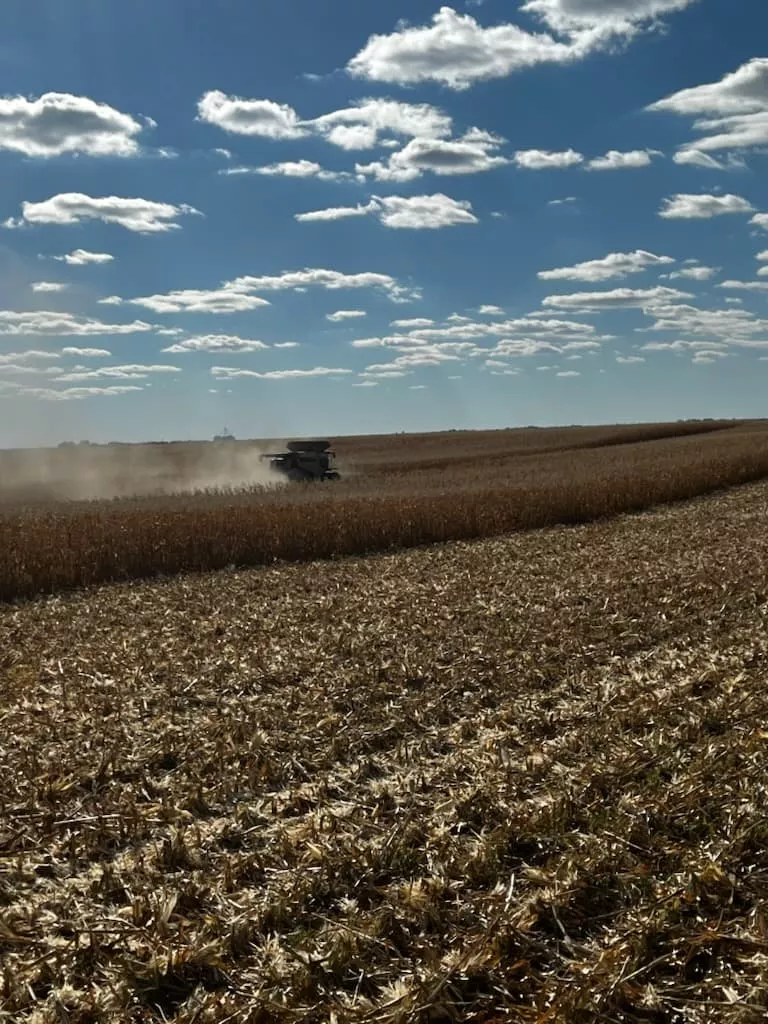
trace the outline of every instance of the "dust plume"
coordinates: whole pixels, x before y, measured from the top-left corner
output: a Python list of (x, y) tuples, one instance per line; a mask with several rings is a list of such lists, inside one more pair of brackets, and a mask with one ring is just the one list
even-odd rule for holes
[(0, 451), (0, 504), (111, 499), (208, 491), (226, 491), (283, 486), (283, 482), (260, 457), (267, 450), (253, 442), (228, 440), (223, 442), (195, 442), (93, 445), (65, 445), (58, 448)]

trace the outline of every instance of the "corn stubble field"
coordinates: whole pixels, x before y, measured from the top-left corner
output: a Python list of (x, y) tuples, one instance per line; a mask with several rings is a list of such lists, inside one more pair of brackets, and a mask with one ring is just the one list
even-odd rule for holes
[[(5, 604), (0, 614), (0, 1019), (27, 1022), (438, 1022), (759, 1022), (768, 1018), (768, 589), (767, 482), (743, 483), (768, 474), (768, 433), (761, 424), (740, 424), (698, 435), (586, 447), (608, 436), (559, 439), (560, 450), (511, 453), (513, 431), (494, 453), (497, 490), (457, 482), (458, 467), (429, 467), (436, 443), (405, 439), (392, 439), (393, 452), (358, 438), (359, 475), (323, 493), (198, 495), (183, 512), (214, 530), (231, 514), (237, 528), (301, 513), (310, 554), (321, 522), (382, 503), (381, 520), (348, 527), (364, 550), (383, 545), (384, 514), (448, 499), (476, 517), (458, 542), (357, 557), (130, 581)], [(63, 536), (81, 545), (94, 522), (131, 524), (115, 544), (146, 543), (141, 521), (188, 524), (174, 498), (7, 509), (5, 523), (54, 540), (36, 582), (39, 589), (73, 586), (77, 579), (51, 575)], [(696, 493), (717, 493), (628, 515), (474, 540), (476, 533), (602, 516)], [(482, 519), (483, 502), (506, 490), (510, 518), (500, 496), (490, 518)], [(566, 497), (548, 513), (559, 471)], [(612, 500), (599, 490), (613, 480), (627, 488)], [(474, 451), (465, 445), (468, 473), (491, 442)], [(448, 539), (460, 520), (441, 511)], [(425, 539), (395, 530), (397, 543)]]

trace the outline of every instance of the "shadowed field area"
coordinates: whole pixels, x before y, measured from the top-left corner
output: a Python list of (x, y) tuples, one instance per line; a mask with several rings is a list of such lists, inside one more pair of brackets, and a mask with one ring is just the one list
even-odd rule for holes
[[(501, 534), (560, 523), (577, 523), (689, 497), (768, 476), (768, 430), (763, 423), (708, 422), (614, 427), (583, 427), (340, 439), (336, 445), (343, 480), (332, 484), (274, 484), (231, 486), (169, 494), (194, 479), (235, 480), (235, 469), (269, 475), (259, 457), (267, 442), (97, 448), (2, 454), (7, 479), (19, 481), (23, 464), (31, 489), (35, 465), (46, 459), (45, 487), (60, 479), (78, 491), (86, 477), (102, 486), (119, 479), (122, 488), (113, 500), (63, 501), (30, 491), (23, 503), (11, 488), (0, 508), (0, 601), (114, 580), (364, 553)], [(164, 485), (146, 495), (152, 481)]]
[(768, 831), (765, 818), (768, 773), (766, 597), (768, 484), (759, 484), (629, 517), (371, 557), (111, 586), (0, 609), (1, 770), (5, 783), (0, 792), (0, 1011), (19, 1022), (380, 1021), (763, 1022), (768, 1012)]

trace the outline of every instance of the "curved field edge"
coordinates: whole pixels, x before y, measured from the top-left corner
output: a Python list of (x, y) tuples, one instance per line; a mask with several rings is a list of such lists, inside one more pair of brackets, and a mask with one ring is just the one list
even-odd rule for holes
[(760, 484), (638, 516), (367, 558), (117, 585), (0, 609), (0, 685), (2, 689), (0, 824), (1, 1013), (24, 1024), (265, 1021), (491, 1022), (759, 1024), (768, 1013), (768, 835), (764, 813), (768, 772), (766, 596), (768, 485)]
[(553, 525), (579, 523), (689, 498), (768, 476), (768, 430), (742, 428), (654, 441), (479, 460), (474, 472), (444, 470), (388, 474), (346, 482), (346, 486), (300, 487), (283, 495), (179, 497), (158, 505), (139, 501), (128, 505), (92, 504), (77, 509), (0, 517), (0, 602), (111, 581), (288, 561), (304, 561), (486, 537)]

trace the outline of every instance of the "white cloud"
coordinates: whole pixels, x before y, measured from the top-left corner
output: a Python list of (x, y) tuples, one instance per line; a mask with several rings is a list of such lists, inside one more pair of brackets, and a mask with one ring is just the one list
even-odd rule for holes
[(646, 289), (617, 288), (609, 291), (587, 292), (547, 296), (542, 303), (545, 307), (568, 309), (597, 310), (611, 308), (619, 308), (646, 307), (654, 303), (671, 302), (679, 299), (690, 298), (692, 294), (662, 286)]
[(109, 350), (98, 348), (64, 347), (62, 350), (62, 355), (83, 358), (98, 358), (109, 357), (113, 354)]
[(696, 149), (684, 148), (674, 154), (673, 159), (675, 164), (697, 166), (703, 169), (727, 171), (745, 169), (744, 161), (732, 154), (728, 154), (725, 162), (718, 160), (707, 153), (702, 152)]
[(65, 290), (68, 286), (67, 284), (58, 282), (39, 281), (31, 283), (31, 291), (39, 293), (46, 293), (59, 292)]
[(372, 35), (362, 49), (346, 65), (350, 75), (371, 80), (407, 84), (435, 81), (454, 89), (464, 89), (478, 81), (505, 77), (515, 71), (543, 63), (563, 63), (583, 59), (595, 50), (608, 49), (620, 38), (628, 39), (661, 15), (683, 9), (696, 0), (529, 0), (520, 10), (536, 15), (566, 41), (560, 41), (543, 32), (531, 33), (510, 22), (484, 28), (470, 15), (457, 13), (452, 7), (442, 6), (428, 26), (411, 26), (402, 23), (389, 35)]
[(427, 328), (432, 326), (436, 323), (434, 320), (427, 318), (409, 318), (407, 319), (399, 319), (391, 322), (391, 326), (398, 328), (408, 328), (412, 329), (417, 328)]
[(616, 355), (616, 362), (622, 364), (628, 365), (632, 364), (636, 364), (645, 362), (644, 357), (630, 355), (628, 356)]
[(466, 200), (455, 200), (441, 193), (430, 195), (403, 197), (399, 196), (374, 197), (373, 201), (378, 204), (380, 211), (378, 215), (382, 224), (387, 227), (397, 229), (435, 229), (464, 224), (475, 224), (479, 221), (472, 211), (471, 203)]
[(331, 171), (322, 167), (319, 163), (303, 159), (295, 161), (288, 161), (259, 166), (240, 166), (224, 168), (218, 171), (220, 175), (232, 176), (254, 174), (269, 176), (280, 176), (292, 178), (315, 178), (322, 181), (340, 181), (353, 179), (353, 175), (348, 172), (341, 172)]
[(571, 196), (567, 196), (567, 197), (555, 199), (548, 201), (547, 205), (554, 206), (563, 205), (573, 203), (578, 201), (577, 197)]
[(286, 379), (325, 376), (347, 375), (353, 373), (351, 369), (335, 368), (329, 368), (321, 366), (308, 369), (290, 369), (260, 372), (251, 370), (228, 367), (213, 366), (210, 374), (220, 379), (229, 379), (241, 377), (249, 377), (263, 379)]
[(757, 213), (750, 219), (750, 223), (765, 230), (768, 230), (768, 213)]
[(530, 170), (553, 169), (562, 169), (583, 163), (584, 158), (582, 154), (572, 149), (561, 151), (548, 151), (535, 149), (517, 151), (514, 155), (514, 161), (518, 167)]
[(379, 386), (378, 382), (371, 379), (351, 383), (353, 387), (367, 387), (365, 388), (375, 387)]
[(666, 256), (658, 256), (643, 250), (636, 250), (629, 253), (612, 253), (601, 259), (587, 261), (568, 267), (557, 268), (538, 272), (537, 276), (543, 280), (580, 280), (593, 282), (625, 277), (631, 274), (642, 272), (650, 267), (674, 263), (673, 258)]
[(299, 343), (295, 341), (285, 341), (283, 342), (278, 342), (273, 344), (272, 347), (276, 349), (287, 349), (299, 347)]
[(130, 380), (145, 379), (151, 375), (176, 373), (181, 372), (179, 367), (161, 364), (127, 364), (115, 366), (106, 366), (90, 370), (76, 370), (64, 373), (54, 378), (55, 382), (70, 383), (104, 379), (115, 379)]
[(623, 152), (612, 149), (603, 156), (590, 160), (586, 165), (586, 170), (613, 170), (645, 167), (651, 165), (653, 155), (660, 155), (658, 150), (635, 150)]
[(3, 365), (30, 361), (55, 359), (59, 357), (57, 352), (33, 349), (20, 352), (15, 352), (0, 354), (0, 366), (5, 366)]
[(512, 24), (505, 24), (485, 29), (471, 16), (460, 14), (445, 5), (434, 15), (431, 26), (418, 27), (402, 26), (389, 35), (372, 35), (360, 52), (349, 61), (347, 69), (351, 75), (372, 80), (402, 84), (435, 81), (455, 89), (464, 89), (476, 81), (503, 77), (516, 70), (547, 61), (565, 61), (575, 58), (574, 50), (569, 44), (557, 42), (547, 35), (533, 35)]
[(749, 201), (740, 196), (731, 194), (718, 195), (706, 194), (677, 194), (672, 197), (664, 199), (664, 205), (659, 213), (660, 217), (670, 219), (706, 219), (721, 215), (747, 213), (752, 212), (754, 208)]
[(756, 254), (756, 260), (761, 261), (768, 261), (768, 250), (764, 250)]
[(662, 276), (665, 278), (672, 280), (681, 278), (699, 281), (708, 281), (721, 269), (704, 265), (694, 265), (692, 266), (684, 267), (677, 271)]
[(233, 154), (229, 149), (221, 147), (217, 147), (212, 151), (216, 154), (227, 160), (232, 159)]
[(198, 102), (198, 120), (214, 125), (229, 133), (251, 136), (260, 136), (273, 139), (295, 139), (306, 135), (308, 131), (300, 126), (299, 118), (295, 110), (289, 106), (263, 99), (245, 99), (233, 96), (229, 96), (218, 90), (213, 90), (205, 93)]
[(505, 140), (486, 132), (473, 129), (458, 139), (414, 138), (402, 149), (392, 154), (386, 163), (378, 161), (368, 164), (356, 164), (356, 171), (361, 177), (372, 176), (377, 180), (402, 182), (419, 178), (425, 171), (441, 175), (451, 175), (481, 173), (509, 163), (509, 160), (496, 152)]
[(317, 268), (306, 268), (298, 271), (287, 271), (277, 275), (253, 276), (242, 276), (224, 286), (239, 290), (257, 292), (281, 290), (293, 290), (311, 287), (318, 287), (330, 290), (369, 288), (383, 289), (394, 301), (407, 301), (418, 296), (418, 291), (399, 284), (396, 279), (389, 275), (373, 272), (362, 272), (349, 274), (333, 270)]
[[(120, 301), (142, 306), (157, 313), (229, 313), (250, 311), (270, 304), (267, 300), (252, 294), (245, 290), (238, 290), (228, 285), (215, 289), (185, 289)], [(110, 297), (100, 302), (107, 304), (119, 304), (113, 301), (116, 297)]]
[(355, 206), (324, 209), (295, 215), (297, 221), (323, 221), (372, 214), (386, 227), (397, 229), (436, 229), (463, 224), (475, 224), (479, 221), (472, 211), (471, 203), (466, 200), (455, 200), (441, 193), (429, 195), (373, 197), (368, 204)]
[(376, 288), (385, 292), (393, 302), (407, 302), (419, 297), (419, 291), (402, 285), (389, 275), (371, 272), (348, 274), (337, 271), (318, 268), (307, 268), (271, 276), (244, 276), (225, 282), (216, 289), (185, 289), (128, 299), (113, 295), (99, 301), (103, 304), (113, 305), (130, 304), (143, 306), (159, 313), (196, 312), (220, 313), (243, 312), (270, 304), (267, 300), (256, 293), (285, 290), (304, 290), (309, 287), (320, 287), (328, 290)]
[(359, 318), (364, 317), (368, 314), (364, 311), (360, 310), (344, 310), (342, 309), (326, 315), (326, 319), (332, 322), (342, 322)]
[(713, 151), (727, 149), (747, 149), (768, 144), (768, 58), (754, 58), (718, 81), (682, 90), (650, 105), (647, 110), (670, 112), (683, 116), (714, 115), (694, 121), (694, 129), (707, 134), (685, 147), (685, 151)]
[(76, 153), (92, 156), (134, 156), (140, 151), (136, 138), (143, 126), (137, 119), (110, 106), (86, 97), (63, 93), (48, 92), (34, 100), (19, 95), (0, 98), (0, 149), (15, 151), (29, 157), (44, 158)]
[[(568, 378), (573, 377), (577, 377), (581, 375), (580, 371), (569, 370), (565, 371), (558, 371), (556, 374), (557, 377), (563, 377)], [(537, 369), (544, 369), (547, 367), (537, 367)]]
[(91, 264), (102, 264), (113, 261), (116, 257), (107, 253), (98, 253), (79, 248), (74, 250), (70, 253), (51, 257), (53, 260), (64, 262), (69, 265), (76, 266), (81, 266)]
[(606, 34), (631, 35), (641, 23), (653, 21), (662, 15), (682, 10), (696, 1), (694, 0), (528, 0), (520, 9), (536, 14), (557, 33), (572, 33), (582, 30)]
[(370, 204), (358, 204), (354, 206), (340, 207), (334, 207), (305, 212), (293, 215), (298, 222), (320, 222), (340, 220), (358, 216), (364, 216), (373, 211)]
[(409, 388), (411, 390), (423, 390), (427, 389), (427, 386), (422, 384), (418, 384), (420, 385), (410, 385)]
[(163, 353), (175, 354), (193, 352), (250, 352), (267, 349), (268, 345), (260, 340), (252, 339), (245, 339), (235, 335), (217, 334), (209, 334), (190, 337), (162, 349)]
[(451, 134), (452, 118), (437, 108), (425, 103), (415, 104), (384, 98), (366, 98), (349, 107), (337, 110), (303, 123), (308, 127), (324, 136), (329, 142), (348, 150), (370, 149), (379, 144), (381, 133), (389, 133), (403, 137), (435, 139)]
[(717, 287), (722, 289), (726, 289), (750, 291), (764, 291), (768, 290), (768, 281), (753, 281), (727, 280), (720, 283)]
[(501, 307), (494, 305), (487, 304), (479, 306), (478, 311), (479, 315), (504, 315), (504, 311)]
[(109, 397), (122, 395), (143, 390), (140, 386), (121, 386), (116, 385), (105, 387), (93, 387), (71, 388), (61, 390), (41, 388), (22, 388), (20, 394), (27, 396), (50, 401), (82, 400), (92, 397)]
[(153, 325), (142, 321), (135, 321), (123, 324), (110, 324), (86, 317), (51, 311), (40, 311), (18, 312), (7, 310), (0, 310), (0, 335), (29, 336), (72, 336), (117, 335), (147, 332), (153, 330)]
[(185, 214), (200, 214), (194, 208), (185, 204), (175, 205), (138, 198), (106, 197), (93, 197), (80, 193), (61, 193), (41, 202), (24, 201), (22, 205), (22, 218), (18, 221), (6, 222), (6, 226), (18, 227), (22, 224), (47, 224), (68, 225), (77, 224), (85, 220), (99, 220), (104, 223), (117, 224), (131, 231), (141, 233), (158, 233), (180, 228), (177, 218)]

